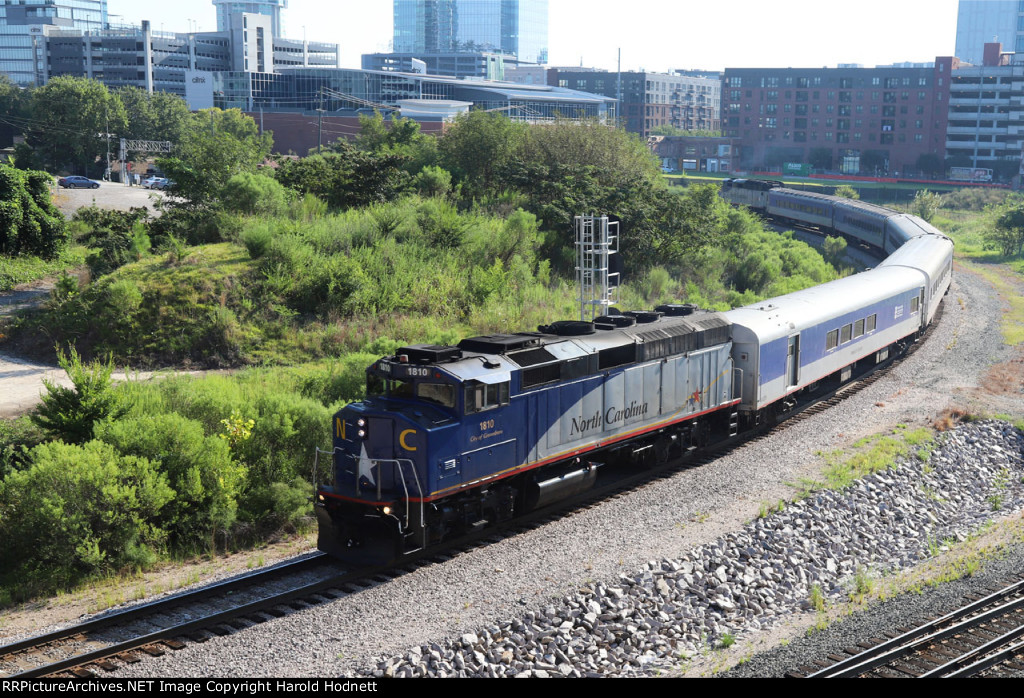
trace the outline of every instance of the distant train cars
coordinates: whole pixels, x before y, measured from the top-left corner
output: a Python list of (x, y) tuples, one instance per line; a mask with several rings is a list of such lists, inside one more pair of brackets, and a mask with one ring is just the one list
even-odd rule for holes
[(887, 254), (893, 253), (909, 240), (925, 232), (940, 233), (919, 218), (891, 210), (884, 207), (856, 200), (785, 188), (780, 181), (732, 179), (723, 181), (719, 196), (735, 205), (743, 205), (779, 220), (821, 229), (848, 236)]
[(367, 368), (367, 399), (347, 406), (335, 415), (332, 465), (317, 486), (318, 547), (332, 555), (359, 563), (384, 563), (588, 490), (608, 463), (641, 469), (783, 415), (797, 404), (798, 397), (823, 383), (847, 381), (857, 369), (880, 363), (918, 337), (933, 319), (952, 279), (952, 242), (921, 219), (859, 202), (788, 190), (773, 182), (726, 180), (721, 196), (806, 225), (840, 233), (891, 254), (876, 269), (724, 313), (703, 312), (687, 305), (666, 305), (651, 311), (616, 312), (588, 322), (558, 322), (534, 332), (473, 337), (453, 346), (412, 345)]

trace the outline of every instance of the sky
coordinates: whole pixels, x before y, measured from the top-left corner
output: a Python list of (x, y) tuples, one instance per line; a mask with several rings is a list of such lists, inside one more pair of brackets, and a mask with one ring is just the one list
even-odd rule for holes
[[(677, 69), (721, 70), (727, 67), (833, 67), (843, 62), (870, 66), (903, 62), (926, 62), (954, 53), (958, 0), (717, 0), (549, 0), (550, 65), (583, 66), (614, 70), (620, 48), (623, 70), (667, 71)], [(389, 51), (392, 37), (392, 0), (291, 0), (283, 15), (286, 37), (339, 43), (342, 67), (360, 67), (360, 54)], [(135, 24), (147, 18), (156, 30), (187, 32), (190, 27), (203, 31), (216, 30), (215, 12), (211, 0), (108, 0), (112, 20)]]

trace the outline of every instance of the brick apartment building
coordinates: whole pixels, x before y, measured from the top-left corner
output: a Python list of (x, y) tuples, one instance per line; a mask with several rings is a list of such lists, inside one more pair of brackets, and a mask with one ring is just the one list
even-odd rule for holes
[(938, 57), (933, 64), (903, 64), (870, 68), (855, 66), (809, 69), (725, 69), (721, 95), (724, 135), (738, 140), (740, 153), (739, 167), (745, 170), (778, 170), (783, 163), (806, 163), (818, 169), (850, 174), (891, 175), (918, 171), (928, 160), (923, 155), (944, 160), (951, 77), (960, 62), (951, 57)]

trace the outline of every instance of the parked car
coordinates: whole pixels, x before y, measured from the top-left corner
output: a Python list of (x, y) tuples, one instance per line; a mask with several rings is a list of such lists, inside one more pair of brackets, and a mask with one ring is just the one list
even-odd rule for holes
[(166, 178), (162, 178), (162, 181), (158, 183), (154, 188), (165, 191), (169, 190), (173, 187), (175, 183), (171, 180)]
[(71, 176), (67, 177), (61, 178), (58, 181), (58, 185), (64, 188), (90, 188), (95, 189), (100, 187), (100, 183), (82, 176)]
[(167, 181), (165, 178), (155, 176), (151, 176), (141, 182), (143, 187), (149, 189), (160, 189), (164, 188), (163, 184)]

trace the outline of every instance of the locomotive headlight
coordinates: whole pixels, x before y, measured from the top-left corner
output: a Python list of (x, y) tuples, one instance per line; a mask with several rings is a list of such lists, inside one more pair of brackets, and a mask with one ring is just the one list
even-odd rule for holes
[(365, 438), (366, 436), (366, 432), (364, 429), (360, 429), (358, 432), (358, 436), (361, 438)]
[(362, 418), (361, 418), (357, 420), (357, 426), (361, 428), (365, 427), (366, 425), (366, 420)]
[(392, 510), (390, 506), (386, 506), (382, 508), (382, 513), (385, 515), (390, 515)]

